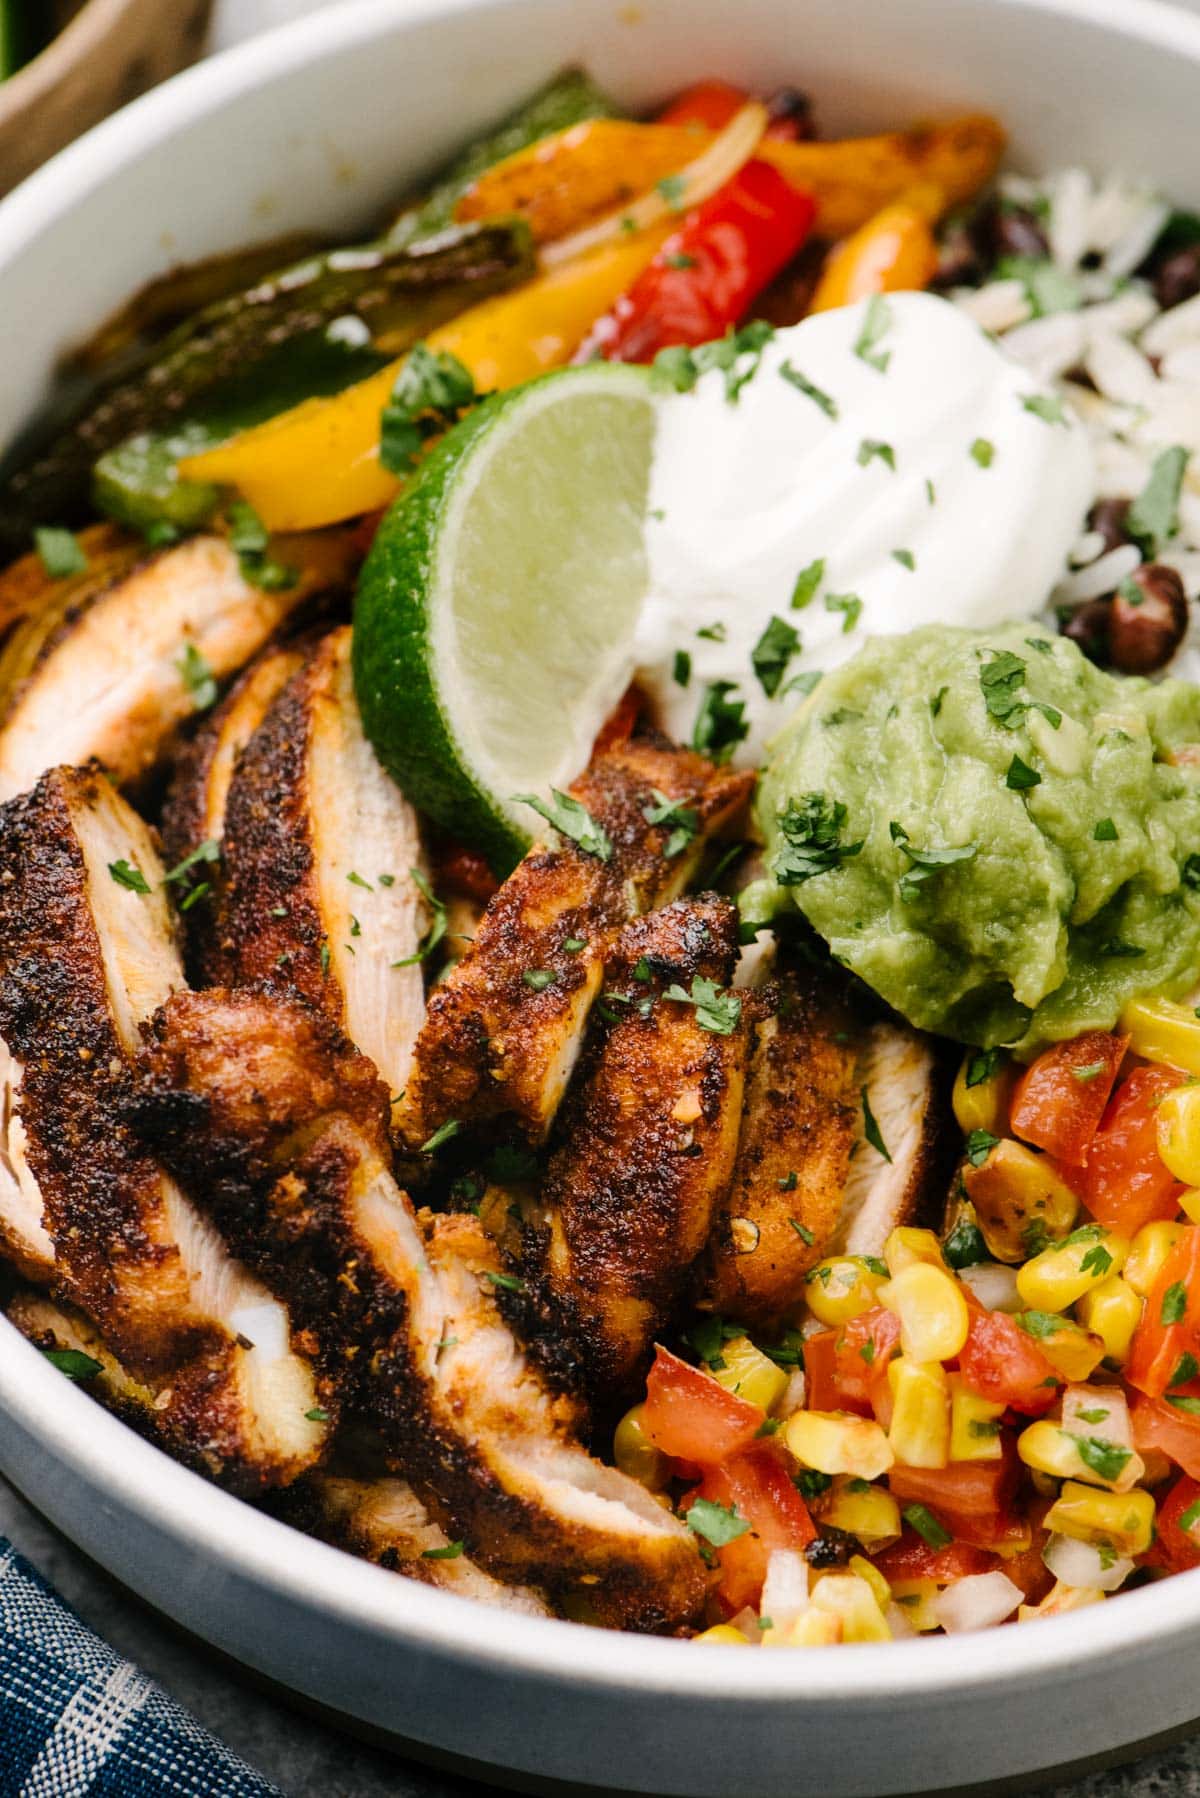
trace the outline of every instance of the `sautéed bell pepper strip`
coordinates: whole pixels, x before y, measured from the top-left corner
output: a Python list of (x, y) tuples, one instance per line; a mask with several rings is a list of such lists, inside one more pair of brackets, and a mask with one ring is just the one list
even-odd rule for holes
[(1127, 1381), (1153, 1399), (1184, 1388), (1200, 1376), (1200, 1227), (1187, 1227), (1169, 1251), (1144, 1306), (1142, 1318), (1134, 1332), (1126, 1374)]
[(1020, 1077), (1010, 1108), (1011, 1133), (1073, 1167), (1086, 1163), (1091, 1146), (1104, 1114), (1130, 1039), (1094, 1030), (1053, 1046), (1040, 1054)]
[(1132, 1238), (1145, 1223), (1174, 1219), (1184, 1186), (1169, 1172), (1158, 1153), (1156, 1107), (1166, 1093), (1186, 1082), (1188, 1075), (1164, 1067), (1139, 1066), (1115, 1089), (1090, 1146), (1086, 1168), (1077, 1178), (1077, 1191), (1095, 1220)]
[(710, 1376), (658, 1346), (648, 1377), (642, 1424), (653, 1445), (672, 1458), (704, 1467), (722, 1462), (750, 1446), (766, 1418), (762, 1409), (723, 1387)]
[[(380, 419), (402, 364), (402, 358), (332, 398), (310, 400), (214, 449), (180, 461), (182, 478), (232, 486), (251, 504), (270, 532), (314, 529), (387, 506), (400, 484), (379, 462)], [(517, 385), (568, 361), (594, 320), (628, 289), (662, 245), (671, 227), (664, 225), (602, 247), (542, 275), (518, 289), (475, 306), (429, 336), (429, 351), (453, 354), (467, 366), (480, 392)]]
[(790, 261), (808, 236), (816, 210), (812, 197), (796, 191), (771, 165), (757, 159), (748, 162), (731, 180), (691, 212), (607, 316), (599, 320), (578, 352), (580, 361), (595, 352), (610, 360), (648, 364), (663, 348), (674, 345), (698, 345), (720, 337), (741, 321), (758, 292)]
[(933, 227), (946, 206), (942, 190), (926, 183), (889, 205), (829, 253), (815, 291), (810, 309), (813, 313), (848, 305), (869, 295), (926, 288), (938, 269), (939, 255)]
[[(618, 209), (686, 166), (713, 138), (691, 124), (639, 124), (599, 118), (572, 128), (506, 160), (485, 173), (457, 204), (455, 217), (464, 221), (518, 214), (526, 219), (538, 244), (561, 238)], [(941, 125), (865, 138), (830, 141), (790, 141), (769, 129), (754, 154), (771, 165), (798, 191), (812, 194), (817, 204), (816, 233), (831, 240), (847, 236), (914, 187), (926, 183), (942, 190), (948, 208), (970, 200), (995, 174), (1006, 138), (998, 122), (985, 115), (968, 115)]]
[[(657, 116), (656, 123), (719, 131), (724, 128), (751, 97), (746, 91), (718, 78), (699, 82), (682, 93)], [(784, 91), (777, 100), (767, 101), (773, 113), (764, 136), (779, 141), (795, 141), (810, 135), (806, 114), (799, 97)], [(800, 114), (794, 109), (775, 111), (775, 106), (792, 98), (802, 106)]]
[(683, 1501), (684, 1513), (700, 1497), (734, 1512), (751, 1527), (715, 1551), (721, 1574), (717, 1594), (728, 1615), (759, 1601), (771, 1551), (779, 1549), (802, 1550), (817, 1534), (806, 1505), (785, 1468), (769, 1444), (763, 1443), (733, 1456), (719, 1466), (707, 1468), (701, 1482)]

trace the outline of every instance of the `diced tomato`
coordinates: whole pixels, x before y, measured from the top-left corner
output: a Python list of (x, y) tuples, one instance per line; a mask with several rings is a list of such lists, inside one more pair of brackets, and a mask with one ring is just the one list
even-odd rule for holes
[(682, 92), (658, 115), (658, 124), (677, 126), (697, 126), (719, 132), (751, 97), (745, 91), (721, 79), (711, 78), (699, 81)]
[(478, 851), (469, 848), (457, 841), (448, 838), (435, 841), (432, 850), (435, 888), (441, 893), (449, 891), (463, 895), (485, 906), (494, 895), (499, 885), (486, 860)]
[(1170, 1250), (1143, 1309), (1142, 1317), (1134, 1333), (1126, 1375), (1129, 1382), (1151, 1397), (1159, 1398), (1170, 1389), (1181, 1389), (1200, 1375), (1200, 1228), (1189, 1227)]
[(1028, 1507), (1025, 1518), (1019, 1520), (1024, 1528), (1032, 1529), (1032, 1539), (1029, 1544), (1016, 1552), (1003, 1554), (997, 1557), (996, 1566), (1021, 1589), (1026, 1603), (1036, 1604), (1048, 1593), (1054, 1583), (1054, 1577), (1041, 1557), (1049, 1536), (1041, 1521), (1051, 1501), (1045, 1500)]
[(713, 195), (688, 213), (635, 283), (589, 333), (575, 359), (583, 362), (598, 354), (608, 360), (648, 364), (667, 346), (699, 345), (720, 337), (742, 320), (756, 295), (790, 260), (808, 236), (816, 210), (812, 196), (793, 187), (770, 163), (752, 159)]
[[(1034, 1340), (1006, 1313), (986, 1311), (972, 1311), (967, 1341), (959, 1355), (959, 1371), (966, 1385), (978, 1395), (1029, 1416), (1039, 1416), (1055, 1402), (1061, 1384), (1053, 1368)], [(977, 1463), (984, 1467), (998, 1463)]]
[(1148, 1222), (1174, 1218), (1184, 1186), (1170, 1173), (1158, 1154), (1155, 1110), (1164, 1095), (1186, 1081), (1186, 1074), (1160, 1066), (1139, 1066), (1115, 1089), (1090, 1147), (1086, 1169), (1081, 1177), (1080, 1196), (1097, 1221), (1130, 1237)]
[(901, 1506), (914, 1503), (926, 1505), (948, 1527), (953, 1535), (985, 1545), (1012, 1539), (1013, 1533), (1006, 1526), (1016, 1488), (1019, 1469), (1014, 1450), (1009, 1446), (1001, 1460), (951, 1463), (943, 1469), (893, 1466), (887, 1476), (889, 1488)]
[[(1150, 1551), (1142, 1558), (1147, 1564), (1162, 1566), (1173, 1572), (1181, 1572), (1200, 1566), (1200, 1483), (1186, 1474), (1178, 1479), (1158, 1505), (1155, 1523), (1155, 1540)], [(1181, 1527), (1181, 1519), (1194, 1509), (1196, 1516), (1188, 1530)]]
[(770, 1554), (775, 1549), (803, 1549), (818, 1534), (804, 1502), (774, 1450), (764, 1442), (707, 1471), (699, 1487), (688, 1498), (703, 1497), (737, 1512), (752, 1528), (715, 1552), (721, 1573), (718, 1595), (731, 1616), (747, 1604), (758, 1604)]
[(1092, 1031), (1046, 1049), (1027, 1069), (1017, 1085), (1010, 1113), (1012, 1133), (1074, 1167), (1084, 1164), (1105, 1110), (1129, 1040), (1106, 1032)]
[(941, 1548), (934, 1549), (914, 1531), (906, 1527), (901, 1539), (873, 1557), (875, 1564), (888, 1580), (930, 1579), (944, 1583), (992, 1570), (997, 1564), (996, 1557), (985, 1550), (961, 1541), (955, 1541)]
[(804, 1361), (806, 1404), (809, 1409), (824, 1412), (840, 1409), (854, 1409), (863, 1415), (869, 1415), (869, 1407), (864, 1404), (851, 1405), (841, 1393), (837, 1382), (837, 1344), (838, 1332), (834, 1329), (827, 1329), (808, 1336), (804, 1342)]
[(632, 736), (644, 703), (644, 697), (637, 685), (631, 685), (601, 727), (593, 744), (592, 756), (599, 755), (626, 742)]
[(704, 1466), (723, 1462), (753, 1441), (766, 1416), (762, 1409), (722, 1387), (715, 1379), (658, 1346), (648, 1378), (643, 1425), (654, 1444), (667, 1455)]
[(845, 1410), (867, 1418), (879, 1414), (879, 1409), (890, 1409), (890, 1390), (887, 1379), (887, 1367), (899, 1345), (899, 1322), (894, 1314), (879, 1306), (854, 1318), (839, 1329), (827, 1329), (805, 1339), (804, 1350), (808, 1409), (823, 1411)]
[(1135, 1447), (1143, 1456), (1152, 1450), (1161, 1452), (1193, 1478), (1200, 1480), (1200, 1416), (1173, 1405), (1164, 1399), (1152, 1398), (1136, 1392), (1131, 1395), (1131, 1421)]

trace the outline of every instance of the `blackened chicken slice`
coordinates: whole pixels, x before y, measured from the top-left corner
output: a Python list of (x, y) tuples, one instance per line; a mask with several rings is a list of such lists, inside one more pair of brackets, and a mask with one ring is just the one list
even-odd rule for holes
[(834, 1239), (845, 1207), (856, 1123), (860, 1118), (857, 1051), (864, 1034), (847, 1005), (842, 981), (789, 962), (781, 953), (773, 982), (761, 993), (733, 1180), (718, 1211), (699, 1301), (707, 1307), (768, 1331), (776, 1327), (803, 1301), (806, 1276)]
[[(419, 1217), (392, 1175), (386, 1128), (386, 1095), (370, 1075), (347, 1082), (353, 1056), (345, 1043), (320, 1054), (317, 1031), (330, 1028), (290, 1002), (243, 994), (175, 995), (157, 1015), (144, 1057), (143, 1122), (182, 1179), (206, 1182), (238, 1247), (291, 1308), (315, 1347), (322, 1370), (379, 1433), (396, 1464), (445, 1532), (497, 1579), (563, 1593), (598, 1583), (610, 1619), (641, 1630), (678, 1627), (695, 1617), (704, 1599), (704, 1571), (690, 1533), (638, 1484), (593, 1459), (578, 1442), (579, 1407), (553, 1390), (520, 1345), (498, 1302), (516, 1298), (494, 1247), (474, 1217)], [(254, 1068), (252, 1097), (238, 1071), (236, 1018), (241, 1015), (247, 1045), (244, 1066)], [(355, 1117), (339, 1106), (341, 1087), (349, 1087)], [(201, 1014), (215, 1007), (211, 1028)]]
[(530, 1587), (505, 1585), (483, 1570), (435, 1521), (410, 1484), (398, 1477), (362, 1479), (320, 1474), (291, 1490), (286, 1515), (298, 1525), (361, 1558), (456, 1595), (525, 1615), (544, 1616), (554, 1615), (545, 1597)]
[[(173, 1379), (188, 1367), (216, 1357), (246, 1408), (236, 1424), (240, 1440), (263, 1442), (265, 1462), (292, 1465), (285, 1445), (302, 1439), (302, 1463), (316, 1458), (325, 1430), (303, 1415), (318, 1406), (311, 1368), (291, 1349), (287, 1311), (229, 1254), (216, 1231), (151, 1156), (125, 1120), (142, 1023), (184, 982), (159, 859), (148, 829), (98, 770), (56, 769), (41, 778), (34, 790), (0, 809), (0, 1027), (9, 1079), (7, 1166), (20, 1177), (0, 1188), (7, 1233), (33, 1246), (21, 1265), (90, 1318), (123, 1366), (138, 1380)], [(211, 1412), (196, 1430), (227, 1435), (226, 1402), (209, 1377)], [(272, 1413), (283, 1391), (291, 1395), (279, 1416)]]
[(328, 1393), (320, 1404), (307, 1365), (284, 1346), (273, 1353), (269, 1339), (279, 1308), (270, 1303), (246, 1311), (244, 1322), (259, 1329), (259, 1341), (213, 1342), (172, 1372), (138, 1379), (120, 1362), (93, 1323), (83, 1313), (43, 1292), (24, 1290), (10, 1300), (6, 1316), (38, 1349), (84, 1355), (94, 1371), (77, 1364), (75, 1376), (96, 1399), (177, 1459), (243, 1497), (259, 1497), (272, 1488), (285, 1487), (313, 1464), (325, 1433), (314, 1416), (332, 1402)]
[(414, 1151), (453, 1118), (461, 1125), (508, 1115), (532, 1142), (545, 1138), (574, 1070), (614, 936), (631, 918), (670, 901), (688, 885), (708, 840), (735, 820), (747, 801), (753, 777), (718, 768), (691, 751), (646, 736), (599, 753), (570, 791), (604, 834), (599, 854), (567, 839), (536, 844), (495, 895), (481, 920), (471, 947), (431, 996), (397, 1126)]
[(213, 699), (215, 684), (246, 664), (304, 601), (347, 580), (351, 563), (347, 538), (335, 535), (299, 539), (295, 582), (266, 590), (246, 578), (236, 553), (222, 536), (202, 535), (148, 555), (74, 603), (33, 616), (15, 631), (0, 663), (0, 689), (6, 693), (6, 711), (0, 730), (0, 801), (28, 790), (47, 769), (99, 760), (120, 786), (146, 775), (171, 747), (181, 726)]
[[(283, 688), (304, 665), (306, 650), (295, 644), (270, 645), (251, 665), (179, 753), (161, 822), (167, 860), (177, 867), (199, 856), (187, 888), (188, 961), (200, 985), (221, 985), (228, 973), (222, 941), (224, 877), (220, 859), (229, 791), (238, 759)], [(196, 900), (191, 898), (202, 882), (206, 888)]]
[(420, 884), (425, 864), (416, 814), (381, 766), (364, 734), (353, 690), (349, 626), (332, 632), (276, 699), (238, 761), (226, 806), (223, 860), (227, 885), (223, 939), (234, 984), (268, 983), (281, 990), (293, 989), (333, 1020), (374, 1063), (394, 1096), (403, 1091), (425, 1006), (420, 947), (430, 919)]
[(644, 1371), (656, 1336), (672, 1321), (685, 1294), (693, 1265), (708, 1241), (715, 1211), (729, 1186), (737, 1146), (748, 1045), (747, 996), (727, 990), (738, 956), (736, 909), (726, 900), (710, 895), (675, 902), (624, 927), (613, 947), (599, 1009), (604, 1019), (560, 1117), (541, 1197), (541, 1221), (526, 1232), (525, 1273), (543, 1319), (545, 1343), (558, 1360), (566, 1347), (592, 1395), (611, 1397), (630, 1388)]

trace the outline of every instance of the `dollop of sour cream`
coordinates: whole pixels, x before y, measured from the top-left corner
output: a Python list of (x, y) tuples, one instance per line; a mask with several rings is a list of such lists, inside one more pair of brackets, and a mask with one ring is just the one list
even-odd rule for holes
[[(928, 623), (983, 627), (1043, 610), (1094, 495), (1092, 458), (1084, 428), (963, 312), (933, 295), (907, 292), (826, 312), (773, 334), (744, 383), (713, 369), (662, 403), (651, 470), (646, 531), (649, 581), (633, 651), (640, 678), (669, 734), (689, 742), (712, 683), (735, 683), (720, 695), (724, 706), (742, 705), (747, 734), (733, 752), (737, 763), (754, 764), (820, 672), (847, 660), (869, 636), (899, 634)], [(753, 367), (753, 354), (738, 361), (738, 378)]]

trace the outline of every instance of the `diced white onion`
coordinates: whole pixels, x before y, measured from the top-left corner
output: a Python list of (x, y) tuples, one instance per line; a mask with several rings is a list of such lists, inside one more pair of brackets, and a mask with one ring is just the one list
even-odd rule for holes
[(775, 1629), (787, 1628), (808, 1606), (808, 1565), (803, 1556), (795, 1551), (775, 1550), (769, 1555), (761, 1602), (761, 1615), (770, 1619)]
[(888, 1604), (884, 1612), (885, 1619), (891, 1630), (894, 1639), (902, 1639), (916, 1636), (918, 1633), (904, 1607), (893, 1602)]
[(997, 1263), (982, 1263), (959, 1269), (959, 1277), (986, 1309), (1014, 1313), (1025, 1308), (1017, 1287), (1015, 1268)]
[(1074, 1588), (1095, 1588), (1107, 1592), (1117, 1589), (1135, 1568), (1133, 1560), (1105, 1555), (1093, 1544), (1065, 1536), (1051, 1534), (1042, 1555), (1045, 1565), (1062, 1584)]
[(960, 1633), (990, 1627), (1004, 1621), (1023, 1601), (1022, 1591), (1002, 1572), (995, 1571), (961, 1578), (940, 1592), (932, 1602), (934, 1612), (941, 1627), (948, 1633)]
[(781, 1419), (786, 1419), (794, 1413), (804, 1408), (806, 1393), (806, 1382), (804, 1370), (796, 1367), (790, 1374), (781, 1400), (774, 1408), (774, 1414)]
[[(1133, 1437), (1128, 1405), (1123, 1391), (1118, 1388), (1095, 1387), (1082, 1384), (1069, 1384), (1064, 1391), (1062, 1405), (1062, 1428), (1074, 1434), (1099, 1438), (1116, 1446), (1133, 1449)], [(1093, 1415), (1102, 1411), (1107, 1414), (1100, 1418)]]
[(663, 182), (622, 208), (568, 236), (543, 246), (539, 258), (549, 268), (573, 259), (603, 243), (652, 227), (673, 213), (681, 213), (702, 202), (727, 183), (752, 156), (770, 120), (766, 107), (758, 101), (747, 102), (697, 157), (677, 172), (678, 194), (671, 202), (662, 194)]

